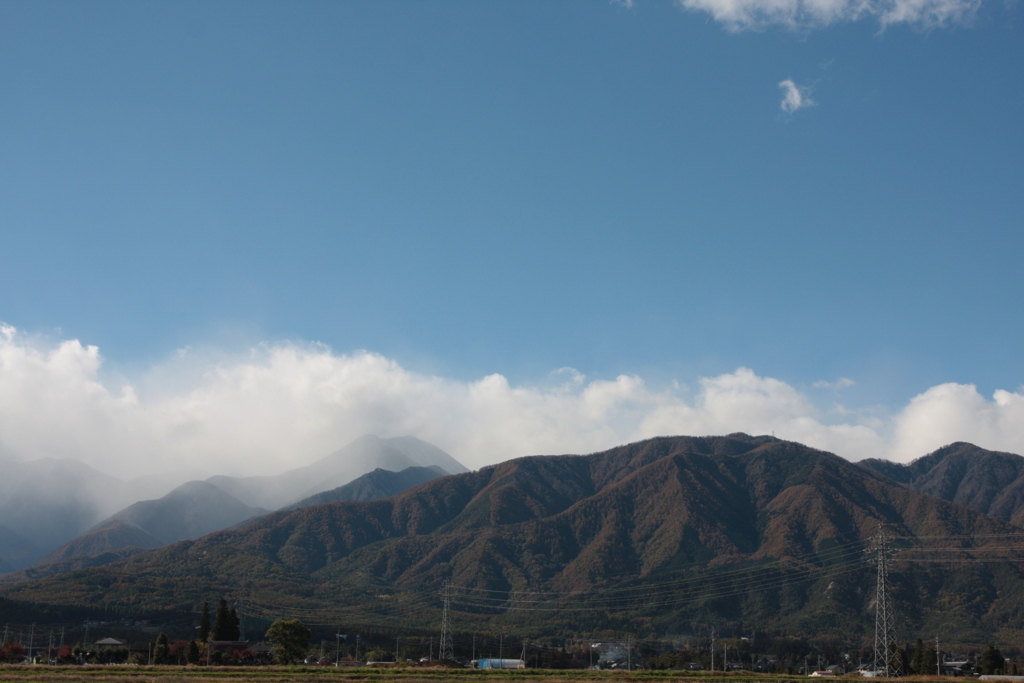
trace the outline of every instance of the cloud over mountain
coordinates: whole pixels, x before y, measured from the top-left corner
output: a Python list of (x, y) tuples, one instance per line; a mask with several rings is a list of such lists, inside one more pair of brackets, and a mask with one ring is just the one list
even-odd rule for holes
[(620, 443), (669, 434), (771, 433), (856, 459), (871, 456), (907, 460), (959, 439), (990, 449), (1024, 452), (1024, 394), (1001, 390), (989, 401), (971, 385), (947, 384), (928, 389), (891, 417), (867, 419), (827, 410), (795, 386), (745, 369), (702, 379), (692, 391), (684, 387), (655, 388), (636, 375), (590, 380), (572, 371), (556, 372), (548, 384), (514, 385), (498, 373), (467, 382), (410, 371), (393, 360), (367, 351), (340, 355), (321, 345), (265, 344), (240, 355), (211, 360), (186, 352), (162, 362), (134, 380), (115, 381), (107, 376), (99, 349), (73, 340), (46, 343), (5, 326), (0, 333), (0, 457), (31, 459), (47, 456), (74, 456), (100, 469), (123, 477), (182, 468), (205, 469), (211, 473), (270, 474), (311, 462), (365, 433), (387, 437), (411, 434), (436, 444), (472, 468), (526, 454), (596, 451)]

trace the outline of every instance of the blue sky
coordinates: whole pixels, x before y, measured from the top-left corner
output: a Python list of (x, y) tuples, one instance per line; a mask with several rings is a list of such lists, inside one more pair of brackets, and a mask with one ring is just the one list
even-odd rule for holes
[[(593, 2), (151, 2), (0, 2), (0, 321), (16, 329), (19, 348), (51, 354), (63, 340), (98, 346), (103, 362), (93, 378), (115, 395), (124, 381), (142, 393), (170, 375), (182, 348), (202, 349), (206, 369), (248, 355), (255, 346), (325, 345), (334, 358), (368, 350), (412, 373), (469, 386), (497, 372), (515, 388), (558, 384), (569, 367), (592, 381), (639, 376), (650, 389), (699, 392), (700, 381), (751, 368), (757, 378), (778, 378), (826, 414), (841, 389), (844, 409), (887, 420), (920, 393), (947, 383), (974, 385), (983, 397), (1024, 386), (1024, 269), (1024, 49), (1017, 3), (963, 0), (871, 3), (723, 0)], [(800, 94), (800, 107), (785, 111), (786, 89)], [(7, 445), (25, 458), (33, 448)]]

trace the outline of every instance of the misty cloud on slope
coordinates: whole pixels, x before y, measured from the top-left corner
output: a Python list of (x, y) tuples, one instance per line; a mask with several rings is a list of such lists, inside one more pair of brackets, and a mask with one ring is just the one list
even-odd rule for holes
[(223, 474), (272, 474), (309, 463), (369, 432), (384, 437), (410, 434), (437, 445), (471, 468), (523, 455), (591, 452), (652, 436), (678, 434), (771, 433), (849, 457), (888, 457), (905, 461), (956, 440), (971, 441), (984, 448), (1024, 452), (1024, 394), (1000, 390), (988, 401), (971, 385), (945, 384), (927, 390), (890, 418), (856, 419), (856, 413), (825, 412), (796, 387), (745, 368), (701, 380), (693, 392), (681, 387), (654, 389), (637, 376), (589, 380), (569, 368), (552, 373), (553, 385), (512, 385), (499, 373), (467, 382), (413, 372), (376, 353), (338, 354), (321, 345), (265, 344), (239, 355), (212, 361), (184, 352), (152, 368), (144, 378), (117, 384), (104, 377), (100, 350), (71, 339), (52, 344), (23, 335), (9, 326), (0, 328), (0, 458), (73, 457), (122, 478), (183, 468)]

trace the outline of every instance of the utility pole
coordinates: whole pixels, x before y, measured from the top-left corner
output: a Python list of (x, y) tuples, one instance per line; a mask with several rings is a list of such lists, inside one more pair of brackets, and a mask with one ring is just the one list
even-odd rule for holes
[(475, 637), (475, 633), (472, 637), (472, 660), (476, 661), (475, 651), (476, 635)]
[(399, 646), (400, 638), (396, 636), (396, 644), (395, 659), (395, 663), (397, 664), (399, 660)]
[(627, 671), (631, 671), (631, 639), (627, 639)]
[(358, 633), (356, 636), (355, 661), (357, 665), (359, 660), (358, 657), (359, 648), (360, 640), (360, 636)]
[(715, 671), (714, 664), (715, 643), (716, 637), (716, 633), (714, 627), (712, 627), (711, 636), (711, 671)]
[(936, 662), (937, 676), (942, 676), (939, 652), (939, 638), (936, 634), (935, 639)]
[(874, 643), (874, 668), (882, 677), (889, 678), (902, 675), (902, 663), (898, 660), (896, 651), (898, 647), (895, 635), (895, 615), (893, 602), (888, 590), (888, 560), (893, 551), (889, 547), (883, 524), (879, 524), (878, 532), (875, 538), (874, 561), (877, 565), (875, 638)]
[(64, 646), (64, 639), (65, 631), (64, 626), (62, 626), (61, 633), (59, 649), (62, 649)]
[(450, 582), (446, 579), (444, 583), (442, 594), (443, 600), (442, 628), (439, 658), (443, 661), (454, 661), (454, 656), (450, 612), (451, 590)]
[[(336, 659), (336, 669), (340, 664), (340, 641), (342, 637), (342, 634), (336, 633), (337, 642)], [(340, 626), (339, 629), (340, 631)]]
[(28, 652), (30, 664), (31, 663), (35, 664), (32, 655), (33, 646), (34, 638), (34, 623), (32, 623), (30, 631), (30, 640)]
[(500, 668), (504, 668), (503, 649), (503, 630), (499, 636), (499, 658)]

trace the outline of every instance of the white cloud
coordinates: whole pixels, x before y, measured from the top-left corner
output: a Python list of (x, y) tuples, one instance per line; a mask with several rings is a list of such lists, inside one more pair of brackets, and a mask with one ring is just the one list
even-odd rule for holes
[(812, 385), (813, 388), (822, 389), (828, 389), (839, 390), (853, 386), (857, 383), (852, 380), (844, 377), (841, 377), (833, 382), (831, 382), (824, 380), (815, 381)]
[(799, 87), (790, 79), (786, 79), (778, 83), (783, 92), (783, 97), (780, 103), (780, 109), (785, 112), (790, 114), (800, 109), (816, 105), (809, 95), (809, 89), (805, 87)]
[(922, 28), (933, 28), (966, 21), (972, 16), (980, 5), (980, 0), (676, 0), (685, 9), (708, 14), (732, 31), (755, 30), (777, 25), (798, 29), (814, 28), (871, 17), (883, 28), (897, 24), (905, 24)]
[(912, 399), (896, 418), (891, 455), (899, 460), (908, 460), (955, 441), (967, 441), (989, 449), (1009, 451), (1024, 454), (1024, 393), (999, 390), (995, 392), (991, 401), (985, 399), (973, 385), (948, 383), (933, 387)]
[[(1024, 395), (1000, 390), (988, 401), (972, 386), (949, 384), (928, 389), (895, 415), (862, 417), (855, 409), (820, 411), (810, 397), (782, 380), (759, 376), (749, 368), (701, 380), (692, 392), (675, 382), (657, 390), (635, 375), (590, 380), (568, 367), (555, 371), (546, 386), (514, 385), (498, 373), (467, 382), (413, 372), (392, 360), (369, 352), (338, 354), (320, 345), (273, 344), (260, 346), (240, 356), (206, 360), (194, 350), (174, 355), (131, 383), (105, 380), (99, 350), (73, 339), (52, 344), (26, 337), (9, 327), (0, 327), (0, 455), (28, 459), (49, 456), (73, 456), (105, 471), (125, 477), (174, 469), (204, 469), (213, 473), (272, 473), (313, 461), (367, 432), (389, 437), (410, 433), (440, 446), (472, 468), (526, 454), (586, 453), (653, 436), (677, 434), (771, 433), (856, 459), (872, 456), (911, 459), (957, 439), (987, 447), (1024, 453)], [(830, 386), (847, 385), (843, 378)]]

